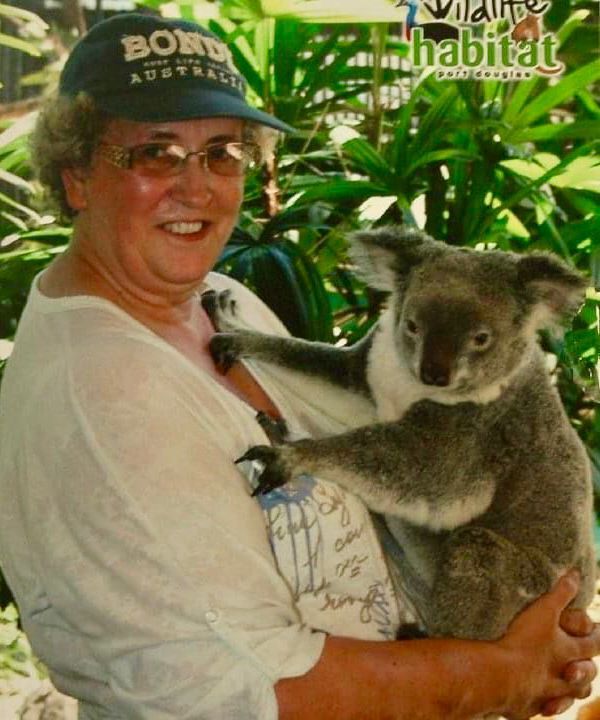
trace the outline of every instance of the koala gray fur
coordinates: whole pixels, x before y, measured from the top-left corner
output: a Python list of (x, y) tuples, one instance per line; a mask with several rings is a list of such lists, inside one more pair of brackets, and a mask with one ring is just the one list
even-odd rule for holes
[(568, 419), (546, 369), (536, 332), (572, 314), (582, 299), (585, 281), (558, 258), (540, 253), (526, 255), (452, 247), (411, 229), (387, 228), (354, 235), (352, 252), (364, 278), (374, 287), (390, 292), (390, 303), (369, 335), (352, 347), (342, 348), (290, 338), (272, 337), (245, 330), (215, 335), (210, 346), (216, 361), (226, 367), (240, 357), (248, 356), (326, 380), (339, 393), (352, 393), (375, 404), (378, 421), (335, 436), (299, 440), (274, 447), (258, 446), (243, 457), (265, 463), (259, 492), (268, 491), (302, 473), (325, 477), (359, 496), (373, 512), (384, 514), (388, 527), (401, 548), (401, 576), (428, 635), (486, 639), (501, 637), (515, 613), (550, 588), (563, 571), (575, 566), (583, 576), (575, 606), (585, 608), (592, 598), (596, 567), (592, 537), (592, 488), (587, 454)]

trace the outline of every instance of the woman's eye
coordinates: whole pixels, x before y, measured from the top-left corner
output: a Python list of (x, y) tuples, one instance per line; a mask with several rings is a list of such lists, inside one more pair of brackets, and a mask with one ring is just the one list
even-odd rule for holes
[(143, 146), (141, 154), (145, 159), (156, 159), (164, 157), (170, 154), (169, 150), (169, 146), (154, 144)]
[(227, 144), (223, 145), (219, 145), (210, 147), (207, 150), (212, 160), (236, 160), (235, 148), (231, 147)]

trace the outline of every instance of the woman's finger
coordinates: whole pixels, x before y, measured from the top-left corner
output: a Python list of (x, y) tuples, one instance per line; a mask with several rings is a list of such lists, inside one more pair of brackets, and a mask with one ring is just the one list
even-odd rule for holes
[(576, 609), (567, 609), (562, 612), (560, 619), (560, 624), (563, 630), (571, 635), (578, 637), (583, 637), (592, 633), (594, 629), (594, 623), (584, 610)]
[(572, 685), (587, 685), (592, 683), (598, 672), (596, 664), (591, 660), (579, 660), (569, 664), (562, 670), (562, 678)]
[(573, 698), (567, 697), (562, 697), (558, 698), (554, 698), (546, 702), (543, 706), (540, 714), (544, 716), (552, 716), (561, 714), (571, 707), (574, 702)]
[(570, 570), (559, 578), (551, 590), (547, 593), (541, 596), (538, 603), (553, 606), (556, 610), (559, 617), (569, 604), (576, 596), (579, 590), (580, 576), (576, 570)]

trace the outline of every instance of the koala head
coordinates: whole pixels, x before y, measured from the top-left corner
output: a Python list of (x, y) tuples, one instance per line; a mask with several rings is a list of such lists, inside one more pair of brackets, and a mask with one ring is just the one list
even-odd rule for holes
[(351, 249), (358, 271), (371, 286), (391, 293), (391, 309), (395, 347), (405, 365), (419, 382), (439, 392), (468, 397), (501, 384), (512, 376), (529, 356), (539, 329), (556, 325), (574, 312), (582, 300), (586, 284), (581, 276), (556, 257), (542, 253), (523, 255), (499, 251), (477, 251), (466, 248), (458, 248), (436, 241), (416, 230), (401, 228), (385, 228), (354, 234)]

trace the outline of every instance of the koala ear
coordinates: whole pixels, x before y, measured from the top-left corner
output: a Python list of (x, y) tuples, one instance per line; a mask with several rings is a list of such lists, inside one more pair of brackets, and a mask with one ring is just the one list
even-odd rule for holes
[(520, 284), (524, 287), (533, 306), (536, 319), (536, 326), (540, 328), (558, 324), (562, 321), (569, 319), (574, 315), (584, 299), (587, 283), (584, 277), (557, 257), (542, 253), (533, 253), (529, 255), (521, 256), (518, 261), (518, 276)]
[(426, 257), (443, 248), (443, 244), (433, 240), (423, 232), (410, 228), (390, 226), (373, 230), (353, 233), (350, 239), (350, 255), (357, 267), (357, 274), (371, 287), (388, 292), (395, 291), (399, 279), (406, 275), (411, 268), (421, 263)]

